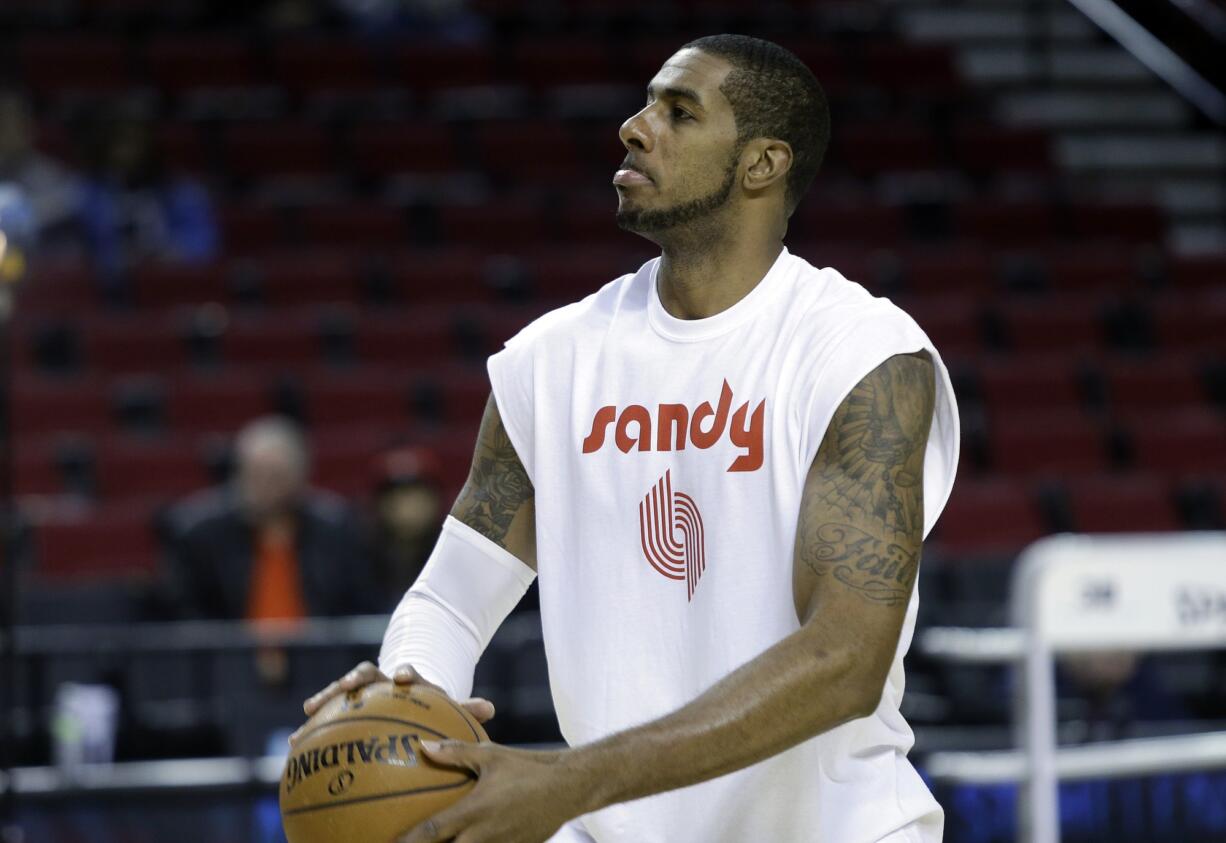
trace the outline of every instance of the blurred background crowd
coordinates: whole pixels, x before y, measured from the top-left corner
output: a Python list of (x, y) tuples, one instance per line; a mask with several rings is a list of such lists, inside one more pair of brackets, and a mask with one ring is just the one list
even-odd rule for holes
[[(5, 566), (17, 570), (16, 620), (24, 633), (13, 683), (8, 760), (29, 769), (52, 765), (66, 740), (64, 686), (112, 689), (116, 760), (274, 755), (307, 694), (374, 650), (378, 632), (312, 637), (310, 619), (386, 615), (419, 571), (465, 474), (486, 393), (485, 357), (536, 315), (586, 294), (652, 256), (651, 244), (616, 230), (611, 175), (623, 156), (616, 129), (641, 103), (646, 82), (679, 45), (698, 35), (737, 30), (783, 42), (812, 66), (832, 102), (833, 142), (822, 172), (787, 232), (790, 250), (898, 301), (934, 339), (954, 374), (965, 436), (955, 495), (925, 549), (920, 626), (1005, 626), (1009, 574), (1020, 549), (1049, 532), (1175, 531), (1226, 528), (1226, 99), (1226, 83), (1226, 8), (1220, 0), (1114, 2), (1198, 75), (1203, 87), (1177, 91), (1096, 24), (1066, 0), (270, 0), (3, 0), (0, 4), (0, 186), (0, 225), (20, 217), (27, 270), (6, 330), (16, 536)], [(1208, 728), (1226, 719), (1226, 660), (1211, 652), (1153, 658), (1122, 653), (1065, 659), (1061, 666), (1061, 715), (1070, 741)], [(265, 803), (190, 802), (90, 802), (68, 784), (46, 788), (24, 813), (35, 840), (167, 840), (152, 816), (209, 816), (180, 840), (277, 840)], [(917, 751), (1009, 747), (1010, 670), (946, 664), (916, 648), (909, 660), (905, 713), (917, 730)], [(477, 691), (497, 701), (496, 740), (557, 741), (531, 592), (479, 671)], [(1011, 791), (981, 787), (945, 795), (953, 842), (1011, 840)], [(1082, 840), (1160, 839), (1119, 813), (1130, 797), (1080, 792)], [(1226, 799), (1221, 777), (1174, 784), (1180, 817)], [(167, 626), (209, 620), (288, 623), (266, 644), (244, 644), (211, 626)], [(1216, 826), (1180, 831), (1178, 840), (1226, 839), (1226, 816)]]

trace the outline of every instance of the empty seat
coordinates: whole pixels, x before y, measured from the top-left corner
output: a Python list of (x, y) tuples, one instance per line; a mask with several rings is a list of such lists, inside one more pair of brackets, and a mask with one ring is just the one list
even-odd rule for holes
[(305, 207), (298, 214), (304, 240), (313, 246), (367, 248), (392, 248), (402, 246), (408, 238), (408, 228), (404, 212), (399, 208), (376, 203), (353, 203)]
[(266, 316), (245, 315), (232, 321), (221, 337), (222, 354), (226, 363), (243, 367), (253, 367), (257, 370), (282, 369), (290, 370), (312, 365), (322, 358), (322, 346), (319, 321), (309, 316), (287, 316), (278, 314)]
[(1226, 283), (1226, 256), (1218, 254), (1195, 255), (1172, 257), (1170, 272), (1175, 283), (1179, 288), (1188, 289), (1221, 290)]
[(35, 378), (22, 379), (15, 383), (12, 394), (14, 428), (20, 436), (61, 432), (93, 432), (111, 427), (112, 417), (108, 385), (93, 379), (46, 380)]
[(1051, 288), (1055, 291), (1117, 291), (1134, 286), (1138, 278), (1138, 262), (1131, 250), (1114, 247), (1090, 246), (1079, 248), (1068, 248), (1056, 250), (1046, 255), (1046, 262)]
[(943, 45), (923, 45), (886, 42), (867, 45), (856, 57), (864, 63), (864, 71), (869, 83), (890, 92), (899, 91), (944, 95), (956, 94), (961, 86), (961, 80), (955, 68), (951, 49)]
[(1154, 302), (1151, 306), (1162, 347), (1172, 349), (1226, 352), (1226, 330), (1222, 330), (1226, 322), (1226, 296), (1208, 291), (1202, 295), (1189, 294), (1165, 297)]
[(87, 311), (97, 306), (99, 302), (98, 288), (95, 274), (91, 266), (83, 261), (74, 259), (37, 259), (30, 265), (30, 274), (37, 282), (24, 285), (20, 290), (18, 301), (24, 313), (53, 313), (59, 316)]
[(1172, 491), (1167, 483), (1158, 478), (1145, 475), (1122, 475), (1078, 478), (1066, 478), (1064, 485), (1068, 498), (1075, 529), (1081, 532), (1141, 532), (1177, 530), (1181, 526), (1174, 505)]
[(360, 268), (353, 256), (346, 250), (317, 250), (311, 247), (315, 244), (303, 244), (308, 247), (296, 252), (269, 253), (247, 265), (255, 272), (264, 303), (274, 308), (323, 303), (353, 303), (361, 298), (361, 283)]
[(1155, 411), (1149, 414), (1133, 413), (1126, 424), (1136, 466), (1140, 469), (1152, 472), (1210, 476), (1226, 476), (1226, 422), (1219, 413), (1208, 409), (1192, 410)]
[(258, 80), (257, 68), (248, 45), (242, 39), (213, 35), (157, 35), (149, 42), (145, 58), (151, 82), (163, 90), (175, 93), (194, 88), (248, 87)]
[(221, 206), (218, 213), (221, 226), (223, 243), (230, 254), (256, 253), (285, 247), (288, 243), (288, 230), (283, 209), (248, 203), (240, 204), (235, 203)]
[(946, 295), (939, 298), (928, 296), (916, 296), (898, 302), (933, 341), (940, 353), (945, 357), (969, 355), (979, 351), (982, 346), (982, 317), (980, 304), (969, 297)]
[(1107, 441), (1101, 425), (1081, 413), (1064, 411), (1046, 413), (1031, 413), (1019, 412), (1015, 415), (992, 420), (989, 432), (992, 465), (995, 471), (1013, 475), (1088, 473), (1103, 472), (1109, 468)]
[(913, 124), (883, 124), (852, 125), (845, 127), (834, 138), (838, 159), (843, 162), (858, 176), (869, 177), (892, 172), (933, 170), (941, 166), (940, 155), (935, 141), (930, 131)]
[(330, 91), (364, 91), (378, 88), (383, 82), (378, 54), (373, 42), (341, 38), (312, 37), (278, 41), (273, 47), (272, 63), (276, 79), (281, 86), (292, 93), (302, 95)]
[(110, 91), (126, 87), (131, 81), (128, 65), (127, 47), (120, 40), (104, 36), (95, 36), (78, 33), (44, 34), (25, 33), (17, 43), (23, 82), (33, 90), (43, 95), (68, 91)]
[(927, 295), (938, 293), (959, 293), (975, 295), (991, 290), (994, 286), (995, 272), (992, 260), (987, 250), (975, 244), (909, 250), (902, 254), (902, 267), (907, 290), (912, 293)]
[(172, 319), (154, 319), (147, 316), (133, 317), (111, 317), (86, 320), (81, 326), (85, 363), (93, 371), (109, 373), (166, 372), (186, 366), (188, 362), (187, 344), (180, 326)]
[(547, 87), (564, 82), (572, 84), (610, 82), (616, 78), (607, 50), (607, 42), (590, 38), (571, 36), (538, 37), (520, 38), (511, 49), (511, 72), (518, 81), (538, 88)]
[(373, 316), (365, 318), (358, 329), (356, 348), (359, 359), (366, 363), (382, 366), (413, 367), (431, 366), (447, 360), (456, 350), (453, 340), (453, 329), (451, 319), (442, 315), (409, 317)]
[(1005, 330), (1009, 345), (1015, 350), (1025, 352), (1061, 352), (1092, 351), (1105, 346), (1105, 334), (1102, 316), (1102, 303), (1097, 297), (1059, 296), (1051, 295), (1035, 299), (1003, 299), (995, 309)]
[(573, 302), (583, 298), (619, 276), (638, 271), (638, 263), (628, 260), (623, 252), (608, 250), (591, 250), (586, 252), (572, 251), (543, 251), (527, 262), (532, 284), (532, 290), (536, 298), (546, 301)]
[(383, 178), (396, 175), (429, 174), (464, 169), (456, 152), (456, 141), (450, 129), (444, 125), (428, 123), (361, 124), (350, 132), (348, 140), (350, 154), (358, 170), (369, 178)]
[(1103, 366), (1112, 407), (1124, 413), (1135, 410), (1198, 408), (1208, 400), (1199, 376), (1197, 361), (1179, 357), (1138, 360), (1115, 359)]
[(885, 246), (898, 241), (903, 233), (902, 219), (898, 208), (881, 204), (845, 203), (834, 203), (822, 201), (802, 203), (789, 225), (789, 233), (799, 239), (840, 243), (857, 242)]
[(228, 297), (228, 278), (224, 263), (187, 263), (168, 261), (146, 261), (134, 268), (132, 285), (134, 301), (141, 307), (156, 308), (191, 305), (213, 302), (225, 301)]
[(393, 63), (400, 83), (417, 92), (427, 92), (443, 89), (489, 84), (496, 78), (494, 54), (489, 46), (481, 44), (442, 44), (416, 40), (398, 45), (393, 54)]
[(357, 425), (380, 426), (391, 429), (404, 426), (410, 419), (410, 398), (414, 376), (408, 372), (392, 370), (361, 370), (344, 374), (314, 373), (305, 379), (308, 418), (313, 426)]
[(181, 377), (168, 384), (166, 391), (166, 412), (168, 425), (172, 431), (180, 433), (214, 433), (231, 434), (248, 421), (273, 411), (273, 403), (269, 390), (263, 381), (248, 374)]
[(123, 574), (151, 574), (156, 568), (159, 556), (151, 524), (151, 512), (145, 507), (124, 505), (98, 508), (89, 512), (37, 525), (34, 530), (37, 573), (42, 577), (75, 579)]
[(1050, 149), (1050, 137), (1043, 131), (1000, 127), (988, 124), (965, 124), (954, 129), (953, 146), (958, 164), (969, 172), (980, 177), (997, 175), (1005, 171), (1039, 174), (1049, 173), (1054, 169)]
[(318, 125), (311, 123), (273, 123), (269, 124), (244, 124), (231, 127), (223, 137), (223, 147), (227, 168), (232, 175), (246, 178), (330, 175), (334, 169), (332, 141)]
[(555, 122), (531, 121), (491, 121), (479, 125), (478, 152), (483, 168), (496, 177), (515, 184), (534, 185), (543, 182), (555, 185), (574, 185), (581, 172), (581, 162), (575, 138), (566, 125)]
[(547, 238), (549, 230), (545, 208), (534, 202), (523, 200), (488, 201), (477, 205), (448, 205), (438, 209), (441, 233), (446, 244), (521, 252), (532, 249), (534, 245)]
[(1005, 202), (997, 200), (980, 200), (960, 204), (954, 209), (958, 233), (995, 246), (1028, 246), (1053, 239), (1062, 234), (1061, 221), (1055, 210), (1045, 202)]
[(1038, 358), (1018, 358), (987, 363), (980, 368), (979, 375), (987, 407), (994, 418), (1007, 418), (1019, 411), (1056, 410), (1076, 410), (1081, 404), (1077, 373), (1065, 358), (1047, 356)]
[(1115, 241), (1131, 247), (1147, 243), (1160, 243), (1164, 236), (1165, 224), (1160, 209), (1151, 203), (1101, 202), (1097, 203), (1075, 203), (1071, 208), (1073, 233), (1082, 241)]
[(167, 501), (189, 494), (208, 485), (210, 480), (204, 464), (197, 453), (177, 440), (147, 442), (110, 440), (103, 438), (97, 450), (95, 475), (98, 493), (101, 498), (112, 501), (130, 498), (161, 498)]
[(1004, 480), (972, 480), (964, 478), (955, 485), (952, 495), (940, 517), (932, 537), (934, 542), (951, 554), (1015, 553), (1047, 532), (1033, 496), (1022, 483)]
[(470, 303), (490, 300), (494, 290), (486, 281), (485, 272), (486, 258), (467, 249), (455, 249), (405, 253), (398, 257), (393, 268), (393, 280), (397, 297), (415, 306), (440, 303)]

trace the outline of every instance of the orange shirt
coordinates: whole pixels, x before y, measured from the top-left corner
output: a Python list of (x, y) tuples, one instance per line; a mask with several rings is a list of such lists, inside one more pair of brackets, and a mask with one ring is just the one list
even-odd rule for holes
[(295, 551), (292, 531), (286, 525), (274, 524), (261, 529), (257, 534), (254, 561), (248, 594), (247, 619), (255, 621), (278, 619), (302, 619), (307, 613), (302, 588), (300, 569)]

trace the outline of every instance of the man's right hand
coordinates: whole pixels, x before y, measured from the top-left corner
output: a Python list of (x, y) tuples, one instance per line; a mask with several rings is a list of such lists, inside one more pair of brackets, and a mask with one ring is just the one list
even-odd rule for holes
[[(375, 664), (365, 660), (348, 673), (305, 701), (303, 707), (305, 715), (309, 718), (321, 709), (328, 700), (379, 681), (392, 681), (399, 685), (422, 684), (445, 694), (444, 690), (422, 678), (412, 666), (404, 666), (397, 669), (392, 677), (384, 675)], [(491, 702), (482, 698), (472, 698), (458, 703), (480, 723), (485, 723), (495, 715), (495, 708)], [(301, 728), (288, 738), (291, 747), (295, 744), (301, 733)]]

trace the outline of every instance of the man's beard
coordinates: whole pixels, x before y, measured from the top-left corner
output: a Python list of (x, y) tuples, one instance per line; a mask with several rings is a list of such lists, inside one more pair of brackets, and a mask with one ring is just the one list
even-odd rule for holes
[(667, 208), (651, 210), (633, 209), (619, 209), (616, 216), (616, 222), (621, 229), (638, 234), (648, 234), (671, 230), (687, 225), (708, 216), (726, 204), (731, 194), (736, 179), (738, 155), (734, 155), (725, 172), (724, 179), (720, 186), (708, 195)]

